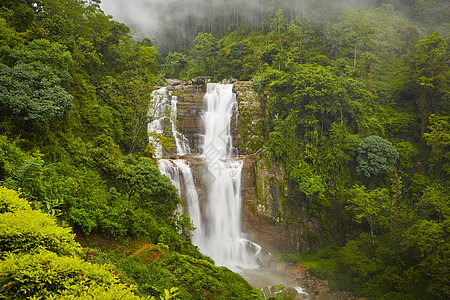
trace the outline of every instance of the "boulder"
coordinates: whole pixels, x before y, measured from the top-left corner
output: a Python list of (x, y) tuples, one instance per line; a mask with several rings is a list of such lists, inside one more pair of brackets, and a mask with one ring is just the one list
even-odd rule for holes
[(287, 268), (287, 264), (283, 262), (281, 262), (277, 264), (276, 267), (276, 271), (279, 272), (285, 272)]
[(184, 83), (184, 82), (178, 79), (166, 79), (166, 81), (167, 85), (172, 86), (176, 86), (183, 85)]
[(211, 78), (207, 76), (201, 76), (194, 78), (191, 80), (193, 85), (196, 86), (201, 85), (207, 83), (209, 83)]
[(315, 298), (313, 299), (318, 300), (330, 300), (330, 295), (327, 291), (323, 290), (319, 290), (319, 292)]

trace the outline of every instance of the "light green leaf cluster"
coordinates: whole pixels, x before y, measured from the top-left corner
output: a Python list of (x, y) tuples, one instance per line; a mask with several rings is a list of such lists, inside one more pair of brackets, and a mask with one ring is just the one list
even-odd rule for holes
[[(55, 219), (48, 215), (41, 212), (32, 210), (27, 201), (19, 197), (19, 193), (0, 186), (0, 249), (3, 255), (0, 260), (0, 299), (140, 299), (134, 293), (131, 287), (121, 283), (119, 277), (115, 275), (113, 266), (92, 264), (75, 255), (81, 254), (81, 246), (75, 241), (70, 229), (58, 226)], [(173, 295), (173, 290), (168, 296)]]
[(24, 211), (29, 212), (32, 210), (31, 209), (28, 202), (24, 199), (23, 198), (19, 198), (17, 192), (13, 190), (8, 189), (4, 187), (0, 186), (0, 196), (1, 194), (0, 203), (0, 214), (11, 213), (13, 213), (19, 211)]
[(19, 198), (19, 193), (11, 191), (3, 187), (0, 187), (0, 201), (3, 213), (0, 216), (0, 249), (5, 252), (22, 253), (34, 253), (43, 250), (48, 250), (56, 253), (60, 255), (75, 255), (80, 253), (81, 249), (80, 245), (74, 241), (74, 236), (69, 228), (65, 228), (57, 226), (56, 220), (50, 216), (37, 211), (31, 210), (26, 200)]
[(69, 256), (59, 256), (54, 252), (41, 251), (40, 253), (32, 254), (7, 254), (3, 261), (0, 262), (0, 283), (2, 294), (5, 296), (23, 298), (30, 296), (34, 296), (39, 299), (43, 299), (52, 294), (72, 294), (79, 295), (84, 291), (88, 290), (92, 284), (103, 286), (119, 283), (119, 279), (108, 270), (107, 266), (93, 265), (77, 257)]
[(424, 138), (428, 145), (432, 147), (432, 162), (435, 167), (440, 167), (448, 174), (450, 174), (450, 153), (449, 149), (450, 145), (450, 117), (432, 114), (429, 120), (430, 124), (429, 126), (430, 132), (423, 135)]

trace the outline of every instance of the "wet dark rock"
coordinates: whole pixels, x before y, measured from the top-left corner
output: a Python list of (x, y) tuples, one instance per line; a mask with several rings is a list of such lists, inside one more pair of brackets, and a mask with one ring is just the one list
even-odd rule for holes
[(191, 81), (194, 86), (196, 86), (204, 84), (209, 83), (211, 78), (207, 76), (198, 76), (200, 77), (193, 78)]

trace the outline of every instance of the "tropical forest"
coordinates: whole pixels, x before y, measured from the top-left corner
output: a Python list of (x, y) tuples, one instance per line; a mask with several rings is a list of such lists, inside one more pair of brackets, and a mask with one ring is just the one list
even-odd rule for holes
[(450, 299), (450, 2), (446, 0), (165, 0), (0, 0), (0, 299), (334, 299)]

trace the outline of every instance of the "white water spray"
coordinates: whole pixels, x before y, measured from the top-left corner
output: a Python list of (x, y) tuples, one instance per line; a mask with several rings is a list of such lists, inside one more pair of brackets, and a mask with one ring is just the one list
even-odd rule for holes
[(205, 220), (206, 225), (200, 244), (200, 250), (214, 260), (217, 265), (223, 265), (230, 268), (241, 267), (256, 267), (260, 259), (261, 246), (244, 239), (241, 230), (241, 187), (243, 162), (232, 160), (232, 139), (230, 127), (233, 112), (237, 110), (236, 96), (232, 91), (232, 85), (208, 84), (204, 100), (207, 104), (207, 110), (205, 114), (205, 132), (203, 148), (203, 152), (207, 165), (209, 182), (206, 182), (208, 198)]
[(158, 162), (158, 167), (161, 173), (161, 174), (166, 175), (177, 190), (180, 197), (181, 197), (181, 181), (180, 172), (178, 168), (174, 165), (172, 164), (171, 160), (165, 159), (159, 159)]
[(188, 214), (195, 228), (192, 234), (191, 240), (194, 245), (199, 246), (202, 238), (202, 227), (200, 207), (199, 199), (197, 191), (195, 185), (193, 176), (190, 168), (184, 160), (179, 159), (173, 161), (178, 168), (183, 177), (184, 195), (185, 203)]
[(161, 159), (158, 162), (158, 167), (161, 173), (169, 178), (177, 190), (180, 198), (184, 199), (185, 204), (185, 208), (193, 224), (196, 229), (192, 233), (192, 237), (191, 239), (193, 244), (199, 246), (199, 242), (201, 238), (202, 229), (200, 207), (198, 194), (194, 182), (193, 176), (190, 168), (187, 164), (185, 160), (179, 159), (175, 160)]

